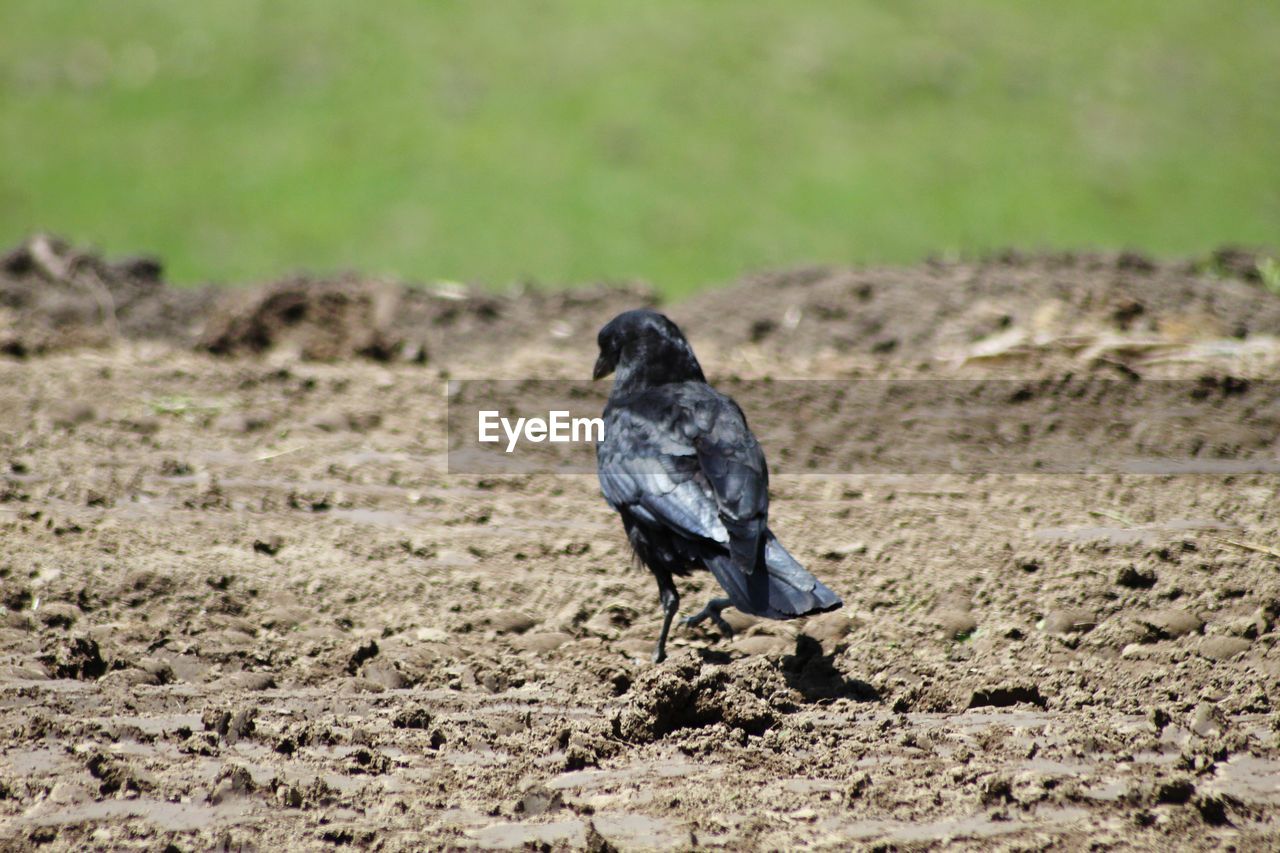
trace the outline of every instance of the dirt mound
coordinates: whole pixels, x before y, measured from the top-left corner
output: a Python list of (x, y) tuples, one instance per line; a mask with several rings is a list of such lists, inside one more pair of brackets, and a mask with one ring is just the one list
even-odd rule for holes
[(182, 290), (164, 286), (161, 262), (145, 256), (109, 262), (97, 254), (76, 249), (64, 241), (44, 235), (36, 235), (0, 258), (0, 352), (22, 356), (81, 346), (102, 346), (121, 338), (166, 340), (186, 346), (194, 340), (196, 326), (214, 298), (213, 290)]
[(1220, 251), (1202, 262), (1160, 263), (1135, 253), (1030, 255), (1008, 252), (980, 262), (932, 262), (910, 268), (817, 268), (764, 274), (747, 278), (733, 287), (708, 291), (683, 302), (673, 311), (692, 336), (733, 344), (748, 341), (793, 353), (825, 349), (873, 354), (957, 350), (1004, 333), (1046, 339), (1105, 331), (1186, 340), (1280, 334), (1280, 298), (1260, 285), (1259, 256), (1235, 249)]
[(221, 355), (248, 356), (281, 349), (308, 360), (330, 361), (356, 357), (423, 362), (431, 355), (464, 353), (484, 360), (526, 345), (593, 343), (596, 329), (620, 310), (657, 303), (651, 289), (635, 285), (600, 285), (567, 292), (521, 290), (501, 295), (478, 293), (456, 283), (416, 286), (348, 275), (335, 278), (294, 277), (256, 287), (232, 290), (171, 288), (163, 282), (160, 262), (150, 258), (132, 258), (113, 262), (54, 237), (36, 235), (0, 258), (0, 352), (20, 357), (80, 347), (106, 347), (118, 341), (156, 339)]
[(690, 655), (661, 668), (655, 667), (642, 673), (629, 692), (626, 704), (614, 720), (616, 735), (632, 743), (651, 742), (679, 729), (704, 727), (722, 723), (732, 729), (758, 736), (778, 723), (779, 714), (795, 709), (799, 697), (791, 692), (782, 677), (757, 660), (746, 664), (748, 678), (735, 678), (737, 667), (705, 666), (694, 656)]
[(393, 324), (401, 299), (401, 291), (393, 286), (355, 280), (321, 282), (293, 279), (248, 292), (228, 294), (216, 307), (199, 340), (199, 346), (217, 355), (259, 354), (274, 348), (287, 348), (310, 360), (332, 360), (361, 356), (386, 361), (401, 352), (412, 359), (426, 359), (425, 347), (412, 345)]
[[(792, 356), (825, 352), (863, 354), (877, 359), (926, 358), (975, 350), (1004, 352), (1021, 345), (1079, 347), (1102, 336), (1182, 342), (1280, 335), (1280, 297), (1264, 284), (1264, 257), (1232, 247), (1195, 262), (1161, 263), (1134, 253), (1031, 255), (1008, 252), (980, 262), (935, 262), (896, 268), (815, 268), (763, 274), (695, 296), (667, 309), (703, 347), (755, 345), (765, 352)], [(502, 294), (478, 292), (451, 282), (422, 287), (352, 276), (332, 278), (295, 277), (253, 288), (226, 291), (174, 289), (163, 284), (159, 262), (143, 258), (114, 262), (39, 235), (7, 254), (0, 265), (0, 350), (18, 356), (81, 346), (102, 346), (119, 339), (161, 339), (223, 355), (254, 355), (280, 349), (314, 361), (364, 357), (380, 360), (492, 362), (523, 348), (571, 352), (589, 360), (597, 328), (620, 310), (658, 303), (653, 291), (638, 285), (600, 285), (561, 293), (530, 289)]]
[(336, 279), (295, 278), (245, 291), (228, 292), (213, 308), (197, 346), (218, 355), (251, 355), (279, 349), (294, 352), (304, 359), (330, 361), (353, 357), (420, 362), (465, 353), (474, 357), (495, 356), (523, 344), (541, 344), (548, 340), (580, 340), (586, 332), (593, 343), (595, 326), (625, 308), (654, 303), (653, 295), (645, 288), (604, 286), (563, 293), (533, 291), (503, 295), (476, 293), (458, 284), (416, 287), (350, 276)]

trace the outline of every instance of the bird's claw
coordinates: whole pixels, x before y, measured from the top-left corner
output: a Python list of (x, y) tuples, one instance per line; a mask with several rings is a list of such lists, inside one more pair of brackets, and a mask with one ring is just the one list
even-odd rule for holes
[(715, 624), (725, 638), (732, 638), (735, 634), (734, 628), (721, 616), (721, 610), (729, 603), (720, 604), (718, 600), (714, 600), (700, 611), (681, 620), (681, 624), (686, 627), (694, 627), (709, 619)]

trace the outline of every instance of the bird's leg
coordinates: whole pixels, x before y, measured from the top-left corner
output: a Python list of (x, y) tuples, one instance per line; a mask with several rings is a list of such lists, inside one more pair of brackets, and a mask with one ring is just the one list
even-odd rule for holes
[(722, 611), (727, 607), (732, 606), (729, 598), (712, 598), (700, 611), (682, 620), (682, 624), (691, 627), (696, 626), (709, 617), (726, 638), (735, 635), (732, 626), (723, 618)]
[(670, 627), (679, 607), (679, 593), (670, 575), (658, 578), (661, 605), (664, 611), (664, 618), (660, 634), (653, 657), (654, 663), (661, 663), (666, 657), (665, 647)]

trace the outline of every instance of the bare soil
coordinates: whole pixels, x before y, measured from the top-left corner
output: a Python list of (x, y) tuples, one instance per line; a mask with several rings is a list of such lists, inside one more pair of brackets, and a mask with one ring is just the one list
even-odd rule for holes
[[(660, 620), (652, 578), (632, 566), (620, 528), (591, 476), (472, 476), (446, 473), (448, 378), (582, 378), (591, 370), (595, 330), (619, 309), (656, 301), (639, 287), (493, 295), (363, 280), (292, 281), (231, 293), (168, 289), (153, 261), (111, 262), (48, 240), (9, 253), (0, 282), (0, 849), (789, 849), (1275, 849), (1280, 843), (1280, 476), (1255, 473), (1160, 474), (909, 473), (780, 475), (773, 480), (773, 529), (847, 604), (832, 615), (786, 623), (758, 622), (727, 612), (738, 634), (680, 629), (662, 666), (647, 662)], [(1003, 258), (885, 270), (822, 269), (763, 276), (671, 306), (715, 382), (763, 378), (1069, 378), (1194, 379), (1219, 389), (1280, 377), (1280, 299), (1261, 284), (1247, 254), (1225, 251), (1201, 264), (1159, 264), (1137, 255)], [(823, 418), (798, 408), (782, 382), (775, 398), (756, 387), (748, 414), (759, 432)], [(687, 611), (714, 591), (704, 574), (682, 584)], [(1251, 453), (1280, 450), (1254, 434)]]

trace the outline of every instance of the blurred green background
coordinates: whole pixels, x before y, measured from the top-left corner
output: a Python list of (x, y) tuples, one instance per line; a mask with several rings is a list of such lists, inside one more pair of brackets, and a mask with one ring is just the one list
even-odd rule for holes
[(568, 0), (339, 3), (334, 0), (111, 0), (4, 0), (0, 9), (0, 242), (11, 244), (37, 228), (116, 252), (156, 252), (177, 282), (260, 280), (290, 271), (355, 269), (423, 280), (576, 282), (643, 277), (673, 295), (760, 268), (811, 262), (913, 261), (931, 253), (973, 254), (995, 247), (1136, 247), (1164, 255), (1193, 255), (1225, 241), (1274, 244), (1280, 231), (1280, 4), (1272, 0), (1034, 3), (921, 0), (653, 1), (628, 4)]

